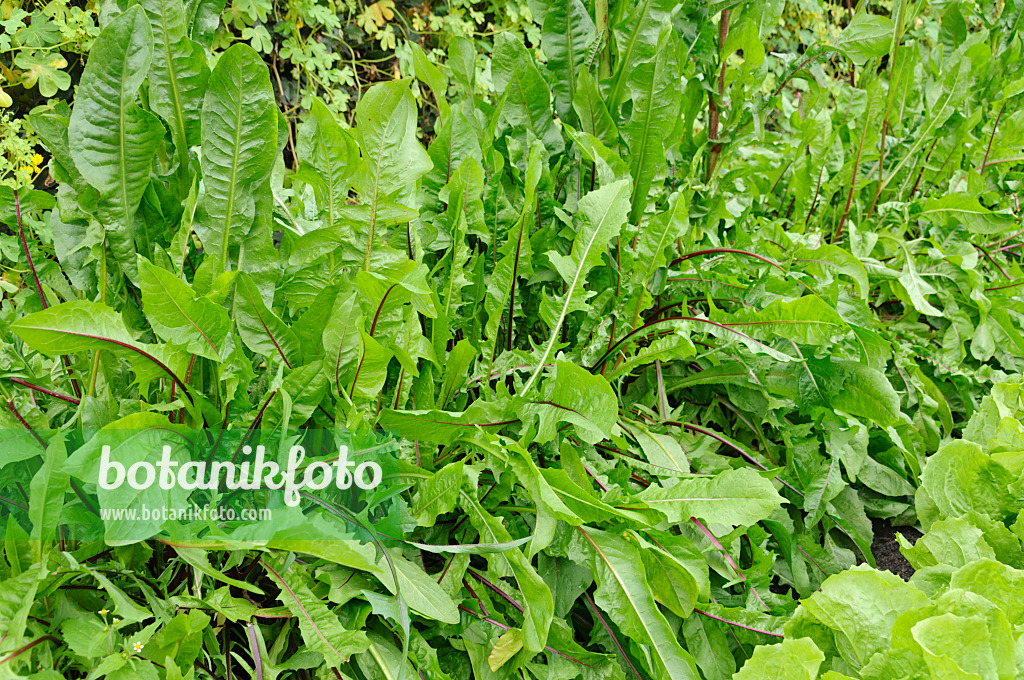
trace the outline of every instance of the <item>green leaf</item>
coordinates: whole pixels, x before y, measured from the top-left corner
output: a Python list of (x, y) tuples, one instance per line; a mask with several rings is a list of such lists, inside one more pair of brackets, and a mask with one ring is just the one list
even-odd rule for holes
[(651, 304), (651, 296), (647, 289), (653, 282), (656, 271), (667, 264), (666, 252), (668, 248), (687, 236), (691, 229), (689, 218), (690, 197), (688, 193), (678, 192), (669, 197), (669, 209), (660, 214), (641, 230), (633, 250), (632, 277), (636, 291), (632, 294), (636, 299), (635, 306), (631, 300), (626, 306), (627, 311), (633, 311), (632, 327), (637, 324), (641, 312)]
[(608, 107), (613, 116), (618, 117), (628, 80), (635, 77), (634, 72), (639, 63), (647, 62), (656, 57), (662, 28), (672, 12), (677, 6), (676, 0), (635, 0), (625, 7), (620, 20), (613, 25), (614, 44), (618, 47), (618, 58), (612, 85), (607, 97)]
[(890, 648), (893, 625), (899, 615), (911, 609), (927, 605), (929, 601), (926, 595), (891, 573), (878, 571), (866, 565), (860, 565), (824, 580), (820, 591), (805, 599), (785, 628), (786, 637), (809, 637), (822, 649), (836, 649), (841, 657), (855, 668), (861, 668), (874, 654)]
[(733, 675), (733, 680), (816, 680), (819, 668), (825, 657), (810, 638), (787, 638), (779, 644), (758, 646), (739, 672)]
[(219, 263), (218, 271), (229, 270), (229, 250), (240, 244), (253, 227), (256, 204), (253, 190), (265, 180), (271, 169), (276, 155), (278, 114), (268, 72), (260, 56), (247, 45), (238, 43), (221, 54), (209, 80), (202, 107), (202, 171), (205, 190), (194, 225), (205, 251)]
[(523, 393), (528, 392), (540, 373), (560, 335), (561, 326), (568, 313), (582, 308), (583, 302), (594, 293), (585, 291), (586, 280), (589, 273), (601, 260), (610, 240), (618, 235), (625, 221), (628, 208), (629, 184), (627, 180), (621, 180), (589, 193), (579, 201), (579, 214), (583, 222), (576, 234), (570, 256), (562, 255), (554, 251), (549, 251), (548, 256), (555, 268), (567, 284), (557, 321), (551, 325), (551, 336), (542, 353), (532, 374), (523, 389)]
[(397, 411), (389, 409), (382, 410), (379, 422), (382, 427), (395, 430), (406, 439), (430, 442), (447, 446), (452, 444), (457, 437), (469, 435), (479, 428), (485, 431), (495, 431), (515, 421), (512, 416), (505, 412), (503, 405), (490, 402), (476, 401), (464, 412), (451, 412), (436, 410), (415, 410)]
[(352, 540), (342, 539), (325, 533), (321, 540), (274, 539), (268, 543), (268, 547), (304, 553), (325, 559), (333, 563), (371, 573), (393, 594), (399, 592), (410, 609), (426, 617), (445, 623), (454, 624), (459, 622), (460, 615), (455, 603), (438, 584), (436, 579), (425, 573), (421, 568), (404, 558), (399, 550), (389, 550), (388, 555), (397, 575), (397, 585), (389, 567), (389, 563), (383, 554), (375, 554), (374, 546)]
[(789, 301), (775, 299), (758, 312), (744, 307), (721, 321), (731, 327), (737, 327), (752, 337), (763, 340), (773, 340), (777, 338), (785, 338), (801, 344), (810, 345), (821, 345), (826, 343), (838, 334), (845, 332), (849, 327), (836, 310), (817, 295), (808, 295)]
[(281, 360), (289, 369), (301, 364), (301, 345), (293, 330), (268, 308), (251, 278), (246, 273), (238, 274), (234, 310), (234, 318), (241, 339), (249, 349), (261, 355)]
[(21, 83), (24, 87), (29, 88), (38, 86), (39, 92), (43, 97), (53, 97), (59, 91), (67, 90), (72, 84), (71, 76), (64, 70), (68, 64), (58, 51), (33, 50), (20, 50), (14, 60), (15, 65), (22, 70)]
[(0, 581), (0, 625), (4, 631), (8, 633), (12, 648), (16, 648), (24, 639), (30, 611), (34, 603), (39, 587), (45, 587), (46, 570), (40, 564), (10, 578)]
[(555, 0), (547, 8), (543, 18), (541, 45), (548, 60), (547, 64), (556, 111), (561, 119), (567, 120), (576, 94), (576, 78), (584, 64), (588, 45), (594, 38), (594, 24), (584, 4), (579, 0)]
[(370, 199), (371, 209), (364, 259), (363, 269), (368, 270), (375, 241), (378, 206), (388, 197), (409, 186), (429, 171), (433, 164), (417, 138), (417, 111), (414, 97), (409, 89), (410, 80), (398, 80), (375, 84), (363, 94), (356, 107), (356, 139), (363, 153), (367, 169), (366, 177), (357, 185), (364, 197)]
[[(553, 601), (550, 589), (532, 565), (518, 548), (514, 548), (488, 557), (489, 563), (498, 565), (499, 573), (507, 573), (513, 576), (524, 599), (523, 643), (526, 650), (535, 653), (542, 651), (546, 643), (553, 616)], [(497, 543), (509, 542), (512, 538), (499, 519), (487, 512), (476, 499), (462, 491), (462, 506), (468, 515), (473, 527), (480, 533), (481, 541)]]
[(207, 551), (197, 547), (168, 543), (182, 560), (200, 572), (217, 581), (254, 593), (262, 595), (264, 591), (252, 584), (229, 577), (213, 567), (210, 563)]
[(952, 517), (935, 522), (924, 536), (920, 537), (915, 544), (911, 545), (900, 535), (901, 551), (916, 570), (941, 564), (960, 567), (979, 559), (995, 559), (995, 554), (991, 547), (984, 539), (985, 532), (966, 517)]
[(30, 485), (29, 516), (32, 526), (31, 538), (32, 542), (33, 562), (41, 561), (43, 557), (43, 542), (54, 540), (64, 502), (64, 497), (70, 486), (70, 477), (62, 468), (66, 455), (66, 451), (63, 433), (57, 433), (50, 441), (47, 447), (44, 463), (33, 477)]
[(901, 421), (900, 398), (884, 374), (861, 364), (851, 364), (842, 388), (839, 393), (831, 398), (831, 406), (856, 416), (866, 417), (884, 426), (892, 426)]
[(497, 672), (504, 664), (515, 656), (523, 647), (523, 635), (521, 630), (517, 628), (511, 628), (504, 633), (499, 638), (488, 657), (488, 664), (491, 670)]
[(805, 263), (807, 271), (819, 277), (826, 268), (835, 268), (855, 281), (859, 295), (864, 299), (868, 294), (869, 285), (867, 273), (861, 261), (848, 251), (837, 246), (823, 243), (813, 250), (805, 247), (797, 249), (794, 253), (795, 262)]
[(919, 216), (928, 219), (940, 219), (949, 224), (965, 224), (972, 233), (988, 235), (1000, 234), (1013, 227), (1015, 217), (1009, 212), (995, 212), (983, 207), (975, 196), (963, 193), (954, 193), (927, 200), (922, 206), (922, 210)]
[(442, 119), (449, 118), (450, 108), (447, 95), (448, 81), (441, 69), (430, 61), (420, 45), (410, 41), (409, 46), (413, 55), (413, 63), (416, 77), (429, 86), (432, 91)]
[(438, 516), (452, 510), (458, 501), (459, 493), (463, 480), (463, 465), (461, 461), (446, 466), (432, 475), (418, 486), (416, 494), (409, 508), (410, 514), (417, 518), (417, 525), (429, 527), (434, 525)]
[(752, 469), (742, 468), (721, 472), (710, 478), (679, 479), (670, 488), (654, 485), (634, 497), (665, 515), (673, 523), (688, 521), (692, 516), (721, 524), (751, 526), (768, 517), (784, 500), (776, 491), (771, 482)]
[(110, 597), (113, 603), (113, 610), (122, 620), (126, 624), (139, 623), (153, 617), (152, 613), (139, 606), (119, 587), (115, 584), (105, 575), (98, 571), (83, 565), (83, 569), (95, 579)]
[(189, 352), (217, 361), (225, 347), (224, 342), (232, 324), (226, 310), (208, 299), (197, 295), (191, 287), (172, 273), (140, 258), (139, 274), (143, 305), (146, 316), (157, 335), (166, 341), (176, 343)]
[(141, 8), (133, 7), (112, 21), (94, 43), (77, 91), (68, 129), (69, 146), (76, 166), (85, 180), (99, 191), (98, 214), (107, 234), (112, 251), (122, 269), (132, 280), (136, 280), (136, 230), (140, 227), (144, 231), (139, 236), (145, 244), (149, 240), (144, 223), (137, 225), (136, 212), (148, 185), (157, 147), (165, 132), (158, 118), (136, 105), (135, 99), (152, 61), (153, 41), (150, 26)]
[(665, 26), (659, 39), (654, 59), (636, 65), (629, 73), (627, 83), (633, 99), (633, 107), (629, 123), (621, 130), (629, 150), (630, 171), (634, 180), (629, 219), (631, 224), (638, 225), (646, 208), (654, 177), (665, 167), (666, 144), (678, 117), (681, 94), (680, 76), (673, 31)]
[(602, 142), (609, 148), (614, 148), (618, 140), (619, 134), (614, 120), (609, 112), (604, 100), (601, 96), (594, 78), (585, 68), (581, 68), (572, 101), (573, 109), (578, 119), (581, 130), (588, 133)]
[(517, 411), (524, 423), (531, 424), (535, 416), (540, 420), (535, 442), (545, 443), (555, 438), (558, 423), (569, 422), (574, 425), (576, 434), (586, 443), (593, 444), (609, 437), (617, 416), (617, 402), (614, 392), (606, 379), (569, 362), (557, 360), (554, 372), (543, 382), (541, 400), (522, 402)]
[[(1020, 491), (1014, 491), (1010, 485), (1016, 480), (1007, 469), (995, 461), (975, 443), (961, 440), (947, 443), (928, 459), (921, 474), (921, 484), (917, 492), (922, 525), (928, 529), (936, 519), (959, 516), (973, 510), (986, 514), (995, 519), (1002, 519), (1018, 509), (1021, 502)], [(927, 496), (933, 511), (924, 507), (922, 495)]]
[(346, 204), (350, 188), (356, 171), (360, 169), (359, 149), (351, 133), (343, 129), (323, 102), (315, 97), (308, 117), (298, 128), (297, 139), (297, 151), (302, 164), (295, 177), (313, 186), (318, 208), (325, 217), (327, 227), (334, 227), (342, 214), (342, 206)]
[(895, 28), (893, 22), (889, 18), (867, 12), (858, 12), (839, 36), (835, 42), (835, 46), (843, 52), (857, 65), (863, 65), (868, 59), (880, 57), (889, 53)]
[(278, 597), (296, 618), (304, 641), (310, 649), (322, 655), (326, 664), (333, 667), (347, 662), (351, 655), (367, 650), (370, 642), (364, 631), (347, 630), (342, 625), (336, 614), (331, 611), (321, 599), (313, 595), (300, 573), (301, 569), (297, 564), (280, 573), (264, 561), (263, 564), (272, 580), (281, 588)]
[(161, 345), (144, 344), (136, 342), (126, 328), (120, 316), (111, 308), (99, 303), (84, 301), (75, 301), (52, 306), (45, 310), (25, 316), (11, 324), (11, 329), (33, 349), (49, 356), (72, 354), (87, 350), (105, 350), (130, 360), (141, 383), (161, 376), (170, 377), (184, 393), (189, 391), (179, 378), (176, 371), (187, 358), (185, 354)]
[(150, 93), (149, 101), (152, 108), (169, 126), (181, 166), (187, 168), (189, 148), (200, 143), (202, 98), (210, 74), (203, 47), (186, 36), (186, 18), (181, 0), (139, 0), (151, 24), (156, 57), (153, 61), (149, 76)]
[(501, 117), (514, 129), (531, 133), (524, 143), (524, 147), (533, 139), (543, 142), (549, 154), (553, 155), (564, 150), (564, 141), (554, 121), (550, 105), (551, 93), (538, 68), (536, 62), (521, 40), (510, 33), (502, 33), (496, 36), (491, 65), (496, 92), (502, 93), (503, 105), (500, 112)]
[(721, 57), (723, 59), (740, 50), (744, 61), (743, 70), (748, 71), (759, 66), (763, 63), (765, 55), (765, 48), (761, 41), (757, 25), (750, 18), (745, 18), (734, 26), (730, 26), (726, 41), (721, 50)]
[(578, 528), (589, 548), (590, 566), (598, 585), (594, 601), (631, 640), (646, 646), (651, 661), (649, 670), (654, 677), (687, 680), (698, 680), (700, 676), (693, 659), (680, 645), (674, 632), (659, 608), (650, 589), (641, 554), (636, 544), (623, 537), (599, 530)]
[[(498, 340), (498, 333), (504, 319), (507, 336), (512, 337), (513, 320), (509, 318), (514, 312), (514, 291), (519, 280), (533, 275), (532, 256), (529, 227), (532, 222), (531, 215), (536, 199), (536, 192), (542, 171), (542, 145), (536, 141), (530, 148), (525, 175), (523, 208), (514, 228), (508, 233), (506, 241), (499, 249), (501, 259), (497, 261), (489, 280), (484, 305), (488, 318), (485, 328), (488, 343), (484, 355), (489, 361), (488, 368), (492, 367)], [(508, 350), (513, 345), (510, 339), (504, 343)]]

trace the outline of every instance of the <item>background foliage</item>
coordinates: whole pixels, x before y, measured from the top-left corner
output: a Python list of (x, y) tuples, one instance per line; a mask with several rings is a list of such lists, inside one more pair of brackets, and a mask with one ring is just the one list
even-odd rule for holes
[[(73, 100), (34, 101), (42, 81), (18, 93), (17, 171), (0, 190), (4, 294), (0, 317), (4, 439), (0, 501), (25, 513), (7, 515), (0, 612), (10, 632), (0, 643), (0, 672), (15, 677), (137, 677), (562, 678), (954, 677), (982, 658), (987, 678), (1015, 678), (1024, 666), (1020, 612), (1010, 606), (1022, 583), (1019, 377), (1024, 351), (1019, 193), (1024, 153), (1024, 4), (906, 3), (850, 6), (771, 2), (556, 2), (488, 7), (265, 7), (148, 1), (102, 5)], [(351, 513), (331, 498), (311, 510), (319, 540), (298, 543), (287, 529), (255, 546), (242, 524), (154, 523), (151, 542), (104, 546), (118, 528), (95, 514), (114, 501), (97, 489), (95, 429), (155, 443), (258, 440), (262, 429), (285, 428), (328, 460), (333, 427), (376, 432), (401, 443), (400, 492)], [(872, 519), (919, 526), (928, 533), (906, 553), (918, 571), (910, 585), (873, 571)], [(57, 56), (59, 42), (31, 47), (18, 18), (10, 53)], [(202, 500), (227, 502), (218, 488)]]

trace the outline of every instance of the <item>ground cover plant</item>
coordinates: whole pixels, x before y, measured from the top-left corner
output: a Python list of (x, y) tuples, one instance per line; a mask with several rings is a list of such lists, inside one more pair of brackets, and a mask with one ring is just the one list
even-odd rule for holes
[[(28, 119), (49, 153), (55, 192), (0, 187), (4, 273), (0, 313), (0, 502), (5, 506), (0, 673), (13, 678), (754, 678), (777, 666), (794, 677), (954, 677), (988, 653), (984, 678), (1014, 677), (1020, 667), (1019, 616), (980, 588), (998, 575), (1016, 593), (1020, 534), (1020, 409), (1011, 379), (1023, 358), (1019, 194), (1024, 143), (1024, 9), (1019, 4), (853, 6), (839, 35), (788, 52), (769, 52), (783, 3), (539, 2), (533, 9), (544, 61), (519, 36), (497, 35), (487, 59), (496, 97), (480, 96), (477, 53), (471, 41), (452, 39), (441, 66), (413, 44), (414, 78), (374, 84), (360, 96), (351, 126), (316, 98), (294, 136), (276, 102), (270, 69), (249, 44), (212, 54), (179, 3), (147, 0), (109, 13), (95, 39), (72, 104), (39, 109)], [(389, 492), (349, 508), (333, 497), (282, 516), (265, 536), (241, 522), (182, 520), (127, 524), (98, 514), (111, 506), (174, 505), (190, 499), (167, 490), (112, 497), (99, 485), (98, 440), (119, 440), (126, 450), (223, 448), (227, 453), (283, 432), (327, 462), (344, 431), (355, 449), (397, 451)], [(873, 570), (871, 518), (918, 525), (927, 532), (906, 556), (918, 571), (911, 585)], [(892, 608), (852, 628), (832, 612), (863, 591), (892, 594)], [(941, 647), (983, 619), (993, 634), (954, 650)], [(214, 487), (196, 494), (216, 506), (234, 496)], [(283, 517), (308, 520), (315, 532), (300, 537)]]

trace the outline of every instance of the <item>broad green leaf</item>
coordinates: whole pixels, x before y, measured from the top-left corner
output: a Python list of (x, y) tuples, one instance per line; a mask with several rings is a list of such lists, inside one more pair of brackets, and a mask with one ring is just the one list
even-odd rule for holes
[(548, 257), (567, 285), (560, 304), (561, 310), (555, 323), (551, 324), (551, 336), (540, 356), (532, 375), (524, 387), (523, 393), (528, 392), (547, 361), (560, 334), (561, 325), (569, 312), (581, 309), (586, 299), (594, 293), (585, 290), (587, 275), (600, 262), (610, 240), (618, 235), (625, 221), (628, 208), (629, 183), (624, 179), (589, 193), (579, 201), (579, 213), (582, 223), (575, 237), (571, 254), (567, 256), (550, 250)]
[(503, 633), (494, 646), (488, 658), (488, 664), (492, 671), (496, 671), (517, 654), (523, 647), (523, 635), (521, 630), (517, 628), (511, 628)]
[(810, 638), (786, 638), (779, 644), (758, 646), (739, 672), (733, 675), (733, 680), (817, 680), (819, 667), (826, 658)]
[(646, 208), (654, 177), (665, 167), (666, 144), (678, 117), (681, 89), (680, 76), (673, 31), (666, 27), (659, 38), (656, 55), (652, 60), (638, 64), (630, 71), (627, 81), (633, 100), (633, 107), (629, 123), (622, 129), (629, 151), (630, 170), (634, 181), (629, 219), (631, 224), (639, 226), (641, 218)]
[(446, 261), (442, 260), (447, 270), (447, 280), (440, 283), (445, 318), (457, 316), (463, 302), (463, 289), (471, 284), (465, 270), (471, 252), (467, 243), (470, 224), (482, 225), (484, 211), (481, 197), (484, 181), (483, 169), (475, 158), (466, 158), (453, 173), (450, 180), (440, 192), (439, 197), (448, 203), (448, 209), (435, 221), (448, 235), (450, 242)]
[(99, 192), (98, 213), (117, 261), (130, 279), (136, 280), (136, 237), (148, 244), (147, 225), (136, 220), (136, 212), (148, 184), (157, 146), (165, 133), (158, 117), (136, 105), (136, 96), (149, 68), (153, 54), (153, 39), (149, 23), (141, 8), (133, 7), (110, 23), (94, 44), (79, 86), (68, 129), (69, 146), (76, 166), (85, 180)]
[(807, 295), (794, 300), (786, 301), (779, 299), (773, 301), (759, 311), (743, 308), (723, 319), (723, 323), (731, 327), (737, 327), (752, 337), (762, 340), (773, 340), (777, 338), (785, 338), (804, 345), (823, 345), (837, 335), (846, 331), (848, 327), (837, 311), (817, 295)]
[(868, 59), (880, 57), (889, 53), (895, 27), (889, 18), (867, 12), (858, 12), (835, 41), (835, 46), (846, 54), (856, 65), (863, 65)]
[(28, 569), (20, 574), (0, 581), (0, 624), (11, 640), (13, 648), (17, 648), (24, 639), (30, 611), (33, 605), (39, 588), (46, 586), (47, 572), (41, 564)]
[(855, 668), (863, 666), (873, 654), (890, 648), (893, 625), (899, 615), (911, 609), (928, 605), (928, 597), (893, 574), (877, 571), (866, 565), (860, 565), (824, 580), (820, 591), (805, 599), (785, 628), (786, 637), (809, 637), (822, 649), (836, 648), (840, 656)]
[(209, 80), (202, 107), (202, 171), (205, 191), (194, 226), (206, 252), (218, 262), (220, 271), (228, 270), (231, 263), (230, 250), (240, 244), (253, 227), (256, 207), (254, 189), (263, 182), (271, 170), (276, 153), (278, 114), (268, 72), (259, 56), (247, 45), (238, 43), (221, 54)]
[(634, 73), (638, 65), (656, 57), (662, 28), (678, 4), (673, 0), (633, 0), (624, 9), (621, 20), (616, 22), (612, 27), (614, 42), (618, 50), (618, 58), (611, 88), (606, 99), (610, 113), (618, 119), (620, 106), (624, 100), (629, 79), (635, 78)]
[(364, 271), (369, 269), (372, 250), (375, 245), (378, 206), (384, 198), (410, 186), (433, 167), (430, 158), (417, 139), (417, 111), (414, 97), (409, 89), (410, 81), (397, 80), (376, 84), (364, 93), (356, 107), (356, 139), (363, 153), (367, 171), (358, 188), (370, 204), (371, 210), (363, 266)]
[(187, 351), (217, 361), (225, 348), (224, 343), (231, 326), (227, 311), (221, 306), (203, 297), (198, 296), (190, 286), (172, 273), (145, 260), (140, 258), (139, 274), (143, 305), (147, 319), (161, 338), (184, 347)]
[(722, 471), (711, 478), (678, 479), (670, 488), (652, 485), (635, 498), (662, 513), (673, 523), (684, 522), (694, 517), (717, 523), (746, 526), (751, 526), (768, 517), (783, 501), (770, 481), (750, 468)]
[(593, 76), (585, 68), (581, 68), (579, 74), (572, 101), (573, 109), (577, 116), (580, 129), (598, 139), (610, 148), (614, 148), (618, 141), (618, 130), (604, 100), (601, 96)]
[(351, 655), (366, 650), (369, 646), (369, 641), (364, 631), (348, 630), (343, 627), (337, 615), (329, 609), (323, 601), (312, 593), (299, 572), (300, 566), (294, 565), (280, 573), (264, 560), (263, 564), (270, 578), (281, 589), (278, 597), (297, 619), (302, 636), (308, 647), (322, 655), (326, 664), (333, 667), (345, 663)]
[[(524, 599), (523, 645), (527, 651), (537, 653), (544, 649), (553, 616), (553, 601), (550, 589), (529, 561), (517, 547), (487, 558), (489, 563), (497, 564), (502, 571), (513, 576)], [(511, 536), (498, 518), (486, 511), (475, 498), (462, 490), (462, 507), (466, 512), (474, 528), (478, 531), (483, 542), (507, 542), (511, 540)]]
[(203, 47), (187, 37), (184, 7), (181, 0), (139, 0), (150, 21), (153, 35), (155, 55), (149, 74), (150, 95), (149, 100), (151, 108), (168, 124), (180, 163), (185, 167), (188, 163), (188, 148), (200, 144), (202, 98), (210, 74)]
[(297, 151), (302, 163), (295, 177), (313, 186), (319, 211), (325, 216), (327, 227), (333, 227), (341, 216), (342, 206), (346, 204), (354, 175), (360, 168), (359, 150), (351, 133), (342, 128), (325, 104), (315, 97), (308, 117), (299, 127), (297, 135)]
[(446, 466), (436, 472), (418, 486), (416, 494), (410, 506), (410, 514), (417, 518), (417, 525), (429, 527), (434, 525), (438, 516), (452, 510), (455, 506), (459, 498), (459, 493), (463, 480), (463, 463), (460, 461)]
[(542, 141), (550, 155), (563, 151), (564, 143), (551, 112), (551, 93), (538, 68), (536, 62), (521, 40), (509, 33), (500, 33), (496, 36), (491, 66), (496, 91), (502, 95), (501, 117), (515, 129), (531, 133), (533, 139)]
[(700, 676), (693, 659), (680, 645), (677, 637), (659, 608), (649, 587), (642, 557), (636, 544), (621, 536), (599, 530), (577, 528), (581, 534), (589, 552), (591, 569), (598, 585), (594, 601), (628, 637), (637, 643), (647, 646), (651, 661), (649, 670), (654, 677), (687, 680), (698, 680)]
[(348, 539), (342, 539), (325, 533), (321, 540), (299, 540), (276, 538), (268, 543), (268, 547), (299, 552), (318, 557), (343, 566), (371, 573), (393, 594), (399, 593), (410, 609), (432, 619), (451, 624), (458, 623), (460, 617), (456, 604), (437, 583), (437, 579), (427, 574), (419, 567), (405, 559), (398, 550), (389, 550), (390, 564), (394, 566), (398, 579), (397, 586), (384, 555), (375, 553), (375, 546)]
[(294, 427), (309, 420), (324, 398), (328, 385), (327, 377), (323, 373), (321, 362), (314, 362), (294, 369), (285, 376), (280, 388), (268, 403), (261, 423), (262, 427), (270, 429), (282, 427), (287, 423)]
[(109, 634), (101, 620), (97, 618), (82, 617), (66, 619), (60, 625), (62, 635), (69, 648), (76, 654), (89, 659), (100, 658), (108, 648), (109, 640)]
[(447, 446), (453, 443), (456, 438), (468, 435), (479, 429), (486, 431), (495, 431), (516, 421), (515, 417), (505, 412), (504, 405), (491, 402), (476, 401), (464, 412), (451, 412), (436, 410), (413, 410), (399, 411), (388, 409), (382, 411), (379, 421), (383, 427), (397, 431), (406, 439), (431, 442)]
[(765, 48), (761, 41), (758, 28), (754, 21), (748, 18), (741, 21), (736, 25), (730, 26), (726, 41), (722, 48), (722, 58), (724, 59), (737, 52), (741, 52), (744, 61), (743, 68), (745, 72), (755, 68), (763, 63), (765, 55)]
[[(192, 459), (192, 446), (186, 426), (169, 424), (166, 414), (144, 411), (130, 414), (105, 425), (69, 456), (63, 467), (68, 474), (90, 485), (95, 485), (101, 511), (109, 509), (114, 511), (103, 517), (104, 537), (109, 545), (127, 545), (151, 538), (159, 533), (164, 522), (157, 512), (143, 519), (143, 508), (186, 508), (192, 491), (175, 485), (164, 489), (159, 483), (139, 490), (126, 483), (114, 484), (118, 476), (116, 468), (102, 466), (103, 452), (109, 446), (109, 460), (121, 465), (126, 472), (136, 463), (145, 462), (154, 467), (162, 459), (165, 449), (173, 466), (183, 465)], [(104, 476), (111, 488), (101, 485)]]
[(920, 645), (926, 663), (933, 677), (960, 677), (1011, 678), (1016, 671), (1015, 666), (1009, 658), (1013, 653), (1013, 640), (1006, 634), (1006, 644), (1001, 646), (999, 636), (993, 635), (983, 616), (961, 616), (951, 613), (945, 613), (916, 623), (912, 629), (913, 640)]
[(978, 594), (1001, 607), (1010, 623), (1018, 627), (1024, 620), (1024, 571), (1012, 568), (1007, 565), (992, 559), (983, 558), (967, 564), (954, 572), (950, 579), (950, 588), (963, 590)]
[(576, 434), (586, 443), (593, 444), (609, 437), (617, 416), (617, 402), (614, 392), (606, 379), (569, 362), (557, 360), (554, 373), (546, 379), (541, 388), (541, 398), (535, 401), (525, 400), (518, 408), (518, 413), (525, 423), (532, 424), (534, 417), (540, 419), (535, 441), (539, 443), (546, 443), (555, 437), (559, 422), (569, 422), (574, 425)]
[(1009, 213), (997, 212), (984, 208), (974, 196), (962, 193), (954, 193), (930, 199), (923, 204), (919, 216), (928, 219), (940, 218), (948, 224), (965, 224), (972, 233), (990, 235), (1003, 233), (1014, 225), (1013, 215)]
[(66, 458), (66, 451), (63, 433), (57, 433), (48, 444), (43, 464), (33, 477), (30, 485), (29, 516), (32, 523), (31, 539), (34, 562), (41, 561), (44, 553), (43, 542), (54, 540), (64, 502), (64, 496), (70, 487), (68, 474), (61, 468)]
[[(44, 97), (52, 97), (60, 91), (68, 89), (72, 84), (72, 77), (64, 70), (68, 65), (67, 61), (57, 51), (33, 50), (19, 50), (16, 55), (14, 62), (17, 67), (22, 70), (21, 79), (21, 84), (26, 88), (38, 87), (40, 94)], [(0, 92), (0, 99), (5, 98), (10, 99), (10, 95)]]
[[(1010, 485), (1016, 480), (1006, 468), (996, 462), (975, 443), (960, 440), (947, 443), (928, 459), (921, 474), (921, 484), (917, 492), (919, 509), (922, 525), (928, 529), (936, 519), (961, 516), (971, 510), (986, 514), (993, 518), (1001, 519), (1016, 511), (1024, 499), (1020, 498), (1020, 491), (1014, 491)], [(924, 505), (923, 495), (928, 497), (928, 505)]]
[(878, 371), (858, 363), (850, 365), (841, 390), (831, 400), (831, 405), (853, 415), (869, 418), (884, 426), (895, 425), (900, 419), (900, 398), (885, 375)]
[(940, 564), (960, 567), (979, 559), (995, 559), (995, 554), (991, 547), (984, 539), (984, 531), (964, 517), (952, 517), (935, 522), (924, 535), (912, 545), (900, 539), (901, 551), (916, 570)]
[(289, 368), (297, 367), (301, 362), (301, 345), (293, 330), (266, 306), (258, 290), (250, 277), (242, 272), (237, 278), (234, 311), (234, 318), (240, 337), (247, 347), (258, 354), (280, 360)]
[(135, 341), (117, 312), (103, 304), (86, 301), (65, 302), (23, 317), (10, 326), (31, 348), (50, 356), (72, 354), (88, 350), (105, 350), (130, 360), (140, 382), (145, 382), (156, 377), (170, 377), (184, 393), (188, 391), (178, 374), (183, 363), (187, 362), (187, 355), (162, 345), (144, 344)]
[[(633, 251), (634, 261), (632, 271), (635, 285), (642, 288), (651, 285), (656, 270), (667, 265), (666, 249), (675, 244), (677, 240), (686, 238), (692, 228), (689, 219), (690, 198), (689, 193), (681, 192), (669, 197), (669, 209), (655, 217), (640, 233)], [(647, 305), (642, 305), (636, 310), (638, 314)]]
[(807, 270), (816, 276), (821, 276), (824, 271), (829, 268), (834, 268), (847, 275), (856, 282), (859, 295), (863, 298), (867, 297), (869, 284), (866, 270), (860, 260), (846, 250), (835, 245), (822, 243), (816, 249), (801, 248), (793, 252), (797, 262), (806, 263)]
[(547, 64), (556, 111), (562, 120), (568, 119), (576, 93), (576, 78), (584, 63), (588, 45), (594, 38), (594, 24), (582, 0), (555, 0), (547, 8), (543, 18), (541, 45), (548, 59)]

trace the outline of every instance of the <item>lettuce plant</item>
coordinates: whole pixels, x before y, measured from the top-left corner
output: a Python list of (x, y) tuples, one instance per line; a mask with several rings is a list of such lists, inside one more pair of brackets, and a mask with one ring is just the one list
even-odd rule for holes
[[(33, 192), (0, 193), (23, 276), (15, 291), (4, 294), (2, 501), (8, 509), (0, 614), (11, 632), (0, 642), (1, 671), (24, 674), (42, 668), (40, 677), (728, 678), (751, 656), (853, 654), (831, 670), (848, 674), (888, 642), (879, 634), (830, 646), (806, 613), (827, 579), (861, 562), (871, 566), (871, 517), (944, 522), (944, 511), (989, 503), (971, 487), (966, 500), (933, 491), (932, 461), (949, 460), (984, 388), (1020, 366), (1018, 243), (1020, 12), (899, 5), (891, 18), (861, 11), (831, 45), (811, 45), (803, 55), (767, 55), (763, 47), (782, 11), (781, 3), (620, 3), (593, 17), (580, 1), (544, 4), (538, 17), (546, 63), (510, 35), (496, 36), (489, 70), (500, 95), (492, 102), (476, 96), (476, 50), (465, 41), (453, 41), (444, 68), (413, 48), (417, 79), (429, 97), (417, 103), (408, 79), (374, 85), (362, 94), (349, 128), (316, 102), (294, 140), (298, 170), (286, 170), (282, 151), (289, 138), (266, 65), (242, 43), (215, 57), (198, 41), (181, 5), (145, 0), (110, 19), (93, 48), (74, 101), (35, 114), (58, 184), (54, 210)], [(397, 451), (396, 490), (358, 513), (325, 502), (306, 509), (317, 534), (299, 537), (287, 522), (264, 537), (237, 523), (181, 520), (136, 525), (125, 540), (123, 520), (101, 518), (112, 502), (99, 482), (100, 437), (161, 449), (185, 441), (240, 450), (270, 431), (296, 438), (320, 456), (342, 430)], [(931, 595), (860, 568), (834, 578), (886, 587), (917, 608)], [(119, 500), (179, 503), (178, 490)], [(432, 131), (418, 125), (423, 106), (437, 109)], [(230, 502), (218, 488), (207, 494), (214, 505)]]
[[(913, 545), (900, 536), (903, 551), (917, 571), (907, 584), (895, 576), (861, 566), (826, 579), (820, 591), (803, 601), (784, 628), (786, 639), (780, 644), (759, 649), (735, 678), (803, 678), (880, 680), (898, 677), (916, 680), (950, 677), (1016, 678), (1024, 662), (1021, 653), (1021, 597), (1024, 586), (1024, 515), (1024, 489), (1020, 478), (1019, 448), (1009, 443), (1020, 436), (1024, 411), (1019, 382), (996, 385), (968, 425), (964, 439), (947, 443), (926, 462), (915, 504), (927, 532)], [(1006, 455), (1007, 448), (1019, 449)]]

